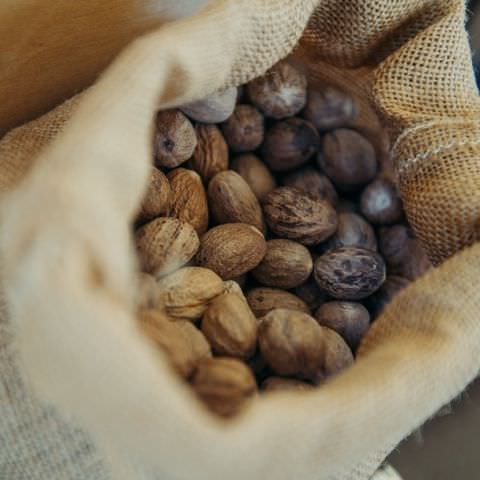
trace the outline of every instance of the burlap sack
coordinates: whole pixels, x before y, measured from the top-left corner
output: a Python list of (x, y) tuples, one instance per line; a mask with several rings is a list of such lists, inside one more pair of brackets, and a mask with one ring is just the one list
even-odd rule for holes
[[(2, 302), (0, 328), (0, 478), (9, 480), (96, 479), (367, 479), (388, 451), (471, 382), (480, 365), (480, 243), (480, 220), (479, 103), (471, 69), (462, 0), (275, 0), (213, 1), (211, 7), (180, 22), (159, 25), (176, 2), (121, 0), (83, 2), (85, 9), (69, 11), (53, 0), (46, 11), (34, 0), (22, 3), (28, 42), (7, 42), (16, 25), (0, 31), (11, 82), (1, 73), (2, 127), (28, 117), (55, 100), (57, 80), (64, 95), (89, 84), (119, 48), (142, 31), (151, 31), (126, 47), (90, 90), (46, 115), (7, 134), (0, 143), (0, 186), (9, 193), (2, 198), (1, 242), (3, 281), (7, 302)], [(316, 392), (301, 396), (287, 394), (258, 401), (247, 414), (231, 424), (223, 424), (208, 415), (134, 328), (132, 297), (134, 263), (128, 225), (142, 197), (150, 160), (151, 119), (156, 109), (198, 98), (222, 86), (244, 83), (289, 53), (298, 42), (310, 18), (296, 54), (312, 71), (312, 77), (341, 81), (372, 101), (388, 123), (399, 183), (410, 222), (438, 267), (406, 289), (373, 326), (361, 348), (361, 357), (355, 366)], [(75, 45), (67, 60), (61, 45)], [(45, 54), (28, 54), (35, 46)], [(118, 13), (129, 6), (128, 15)]]

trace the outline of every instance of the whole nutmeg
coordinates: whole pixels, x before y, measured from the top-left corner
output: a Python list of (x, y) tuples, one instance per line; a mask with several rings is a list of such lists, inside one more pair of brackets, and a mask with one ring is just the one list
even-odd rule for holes
[(198, 250), (200, 243), (198, 236), (193, 227), (189, 224), (178, 219), (161, 217), (154, 220), (146, 224), (136, 231), (136, 247), (144, 270), (158, 278), (170, 273), (185, 265), (191, 260)]
[(211, 229), (201, 238), (201, 243), (200, 248), (196, 257), (197, 264), (212, 270), (225, 280), (234, 278), (247, 272), (256, 267), (263, 258), (266, 252), (266, 242), (261, 232), (250, 225), (239, 223), (231, 223), (218, 226)]
[(344, 246), (355, 246), (377, 251), (377, 242), (375, 232), (370, 224), (360, 216), (354, 213), (340, 213), (338, 216), (338, 227), (336, 232), (326, 241), (325, 249), (329, 250)]
[(237, 97), (237, 89), (234, 87), (230, 87), (225, 89), (217, 91), (200, 100), (189, 103), (182, 106), (179, 108), (190, 118), (199, 122), (208, 123), (219, 123), (225, 121), (232, 113), (234, 109)]
[(337, 332), (347, 343), (355, 351), (361, 340), (368, 330), (370, 325), (370, 316), (368, 311), (361, 303), (342, 301), (331, 301), (323, 304), (319, 308), (315, 313), (315, 317), (321, 326), (327, 327)]
[(197, 172), (207, 185), (209, 181), (215, 174), (228, 169), (229, 156), (228, 153), (228, 147), (222, 134), (216, 125), (197, 124), (195, 128), (197, 137), (197, 145), (193, 153), (190, 163), (191, 168)]
[(311, 311), (315, 311), (317, 308), (327, 300), (328, 296), (325, 292), (320, 289), (314, 279), (315, 278), (310, 277), (306, 282), (299, 286), (294, 289), (294, 294), (296, 295), (306, 303)]
[(173, 216), (188, 223), (192, 226), (200, 236), (207, 230), (209, 217), (208, 205), (206, 193), (199, 175), (194, 171), (182, 168), (178, 168), (168, 173), (167, 177), (170, 182), (173, 194)]
[(169, 215), (173, 200), (173, 194), (168, 179), (159, 169), (152, 167), (147, 191), (144, 196), (140, 210), (136, 220), (141, 223), (151, 220), (157, 217)]
[(297, 376), (301, 378), (315, 380), (318, 376), (324, 363), (325, 349), (325, 339), (322, 327), (309, 315), (298, 311), (283, 309), (273, 309), (261, 320), (259, 331), (259, 344), (262, 355), (276, 374), (287, 376)]
[(314, 389), (313, 385), (304, 381), (298, 380), (296, 379), (272, 376), (265, 379), (262, 383), (261, 387), (264, 392), (285, 391), (309, 391)]
[(264, 120), (262, 114), (254, 107), (250, 105), (242, 104), (236, 106), (232, 115), (221, 126), (224, 137), (230, 149), (234, 152), (246, 152), (255, 150), (262, 143), (264, 135)]
[(245, 86), (246, 94), (252, 104), (262, 111), (266, 116), (278, 119), (292, 116), (299, 112), (305, 105), (307, 92), (307, 79), (301, 72), (292, 66), (285, 62), (280, 62), (273, 67), (263, 76), (253, 80)]
[(257, 391), (255, 379), (250, 369), (244, 363), (237, 359), (218, 357), (204, 360), (198, 364), (197, 369), (191, 383), (195, 391), (199, 397), (211, 411), (221, 416), (228, 417), (239, 413), (251, 402)]
[(262, 201), (266, 195), (276, 187), (276, 181), (264, 163), (256, 156), (252, 154), (243, 154), (234, 157), (231, 163), (231, 168), (239, 174), (247, 183), (257, 198)]
[(377, 225), (385, 225), (397, 222), (403, 217), (403, 209), (402, 202), (395, 186), (390, 180), (383, 178), (378, 178), (368, 185), (362, 193), (360, 201), (360, 208), (363, 215), (371, 222)]
[(228, 280), (224, 281), (224, 294), (235, 294), (241, 298), (244, 302), (247, 302), (246, 298), (244, 294), (241, 286), (237, 281), (233, 280)]
[(202, 320), (201, 329), (211, 346), (215, 354), (247, 359), (253, 355), (256, 349), (257, 335), (258, 328), (256, 319), (245, 300), (235, 293), (228, 293), (216, 297), (210, 304), (205, 312)]
[(338, 195), (333, 185), (326, 175), (324, 175), (314, 168), (307, 166), (286, 175), (283, 179), (283, 183), (284, 185), (298, 188), (311, 197), (317, 200), (326, 200), (332, 205), (336, 205), (338, 201)]
[(314, 264), (314, 277), (320, 288), (336, 299), (351, 300), (359, 300), (367, 297), (377, 290), (385, 280), (386, 276), (386, 268), (382, 257), (376, 252), (358, 247), (341, 247), (328, 252), (317, 258)]
[(267, 194), (263, 204), (265, 219), (270, 229), (278, 236), (297, 241), (305, 245), (316, 245), (324, 241), (337, 230), (337, 214), (331, 205), (327, 202), (313, 199), (300, 190), (293, 187), (280, 187)]
[(353, 130), (343, 128), (327, 133), (323, 138), (323, 148), (317, 157), (317, 161), (319, 166), (338, 188), (347, 191), (355, 190), (370, 182), (375, 176), (377, 172), (377, 163), (375, 149), (369, 141), (357, 132)]
[(310, 310), (305, 302), (293, 294), (284, 290), (264, 287), (260, 287), (251, 290), (246, 297), (249, 305), (255, 316), (259, 318), (264, 316), (274, 309), (279, 308), (298, 311), (309, 314)]
[(197, 144), (197, 140), (194, 128), (192, 124), (184, 114), (178, 110), (167, 110), (158, 112), (155, 123), (154, 147), (155, 161), (158, 167), (174, 168), (188, 160), (191, 156)]
[(154, 277), (148, 273), (142, 272), (138, 272), (136, 280), (136, 294), (135, 301), (137, 309), (140, 310), (153, 308), (155, 300), (157, 285)]
[(181, 330), (183, 336), (186, 340), (190, 346), (193, 355), (195, 359), (195, 364), (204, 359), (212, 357), (212, 353), (210, 345), (205, 337), (201, 331), (193, 324), (189, 321), (183, 320), (177, 320), (173, 323)]
[(392, 300), (409, 284), (409, 280), (405, 278), (391, 275), (387, 277), (386, 281), (383, 284), (377, 291), (366, 300), (366, 305), (370, 312), (373, 319), (375, 319)]
[(307, 101), (302, 115), (311, 122), (320, 130), (324, 131), (347, 126), (352, 124), (358, 114), (359, 109), (356, 103), (351, 96), (335, 87), (331, 86), (325, 86), (321, 88), (312, 88), (308, 90), (307, 97)]
[(305, 282), (311, 274), (313, 267), (313, 262), (309, 250), (299, 243), (290, 240), (280, 239), (275, 239), (267, 242), (266, 254), (260, 263), (252, 272), (255, 279), (262, 284), (271, 287), (276, 287), (288, 289), (293, 288)]
[(277, 122), (270, 128), (266, 132), (264, 141), (261, 147), (262, 158), (271, 170), (275, 172), (281, 172), (297, 168), (309, 161), (312, 156), (318, 151), (320, 144), (320, 138), (317, 131), (312, 124), (302, 119), (296, 118), (291, 118), (286, 120)]
[(163, 311), (169, 316), (175, 319), (189, 320), (193, 321), (200, 318), (205, 311), (210, 301), (217, 296), (223, 293), (224, 287), (222, 279), (215, 273), (209, 269), (198, 267), (184, 267), (163, 278), (157, 282), (157, 292), (155, 302), (155, 308)]
[(208, 200), (211, 213), (216, 222), (220, 224), (233, 223), (242, 223), (252, 225), (262, 232), (264, 228), (263, 214), (258, 200), (245, 180), (237, 173), (232, 170), (226, 170), (215, 175), (210, 182), (208, 188)]

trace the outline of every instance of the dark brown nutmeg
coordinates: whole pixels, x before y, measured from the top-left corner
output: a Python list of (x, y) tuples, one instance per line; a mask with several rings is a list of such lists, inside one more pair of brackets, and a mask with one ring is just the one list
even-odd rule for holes
[(310, 277), (307, 281), (293, 290), (293, 294), (294, 293), (307, 304), (311, 311), (314, 311), (322, 304), (328, 299), (328, 295), (323, 291), (319, 288), (313, 277)]
[(262, 143), (264, 136), (264, 120), (262, 115), (254, 106), (243, 104), (236, 106), (234, 112), (221, 126), (224, 137), (230, 149), (234, 152), (246, 152), (255, 150)]
[(389, 275), (383, 285), (372, 295), (365, 301), (366, 305), (370, 312), (373, 319), (375, 319), (384, 309), (402, 290), (408, 286), (409, 280), (403, 277)]
[(317, 158), (319, 166), (338, 188), (347, 191), (355, 190), (370, 182), (375, 176), (377, 172), (377, 163), (375, 150), (372, 144), (364, 137), (354, 130), (342, 128), (328, 133), (324, 136), (323, 143), (323, 148)]
[(158, 112), (155, 123), (154, 148), (155, 159), (157, 166), (161, 167), (172, 168), (176, 167), (188, 160), (191, 156), (197, 144), (197, 140), (194, 127), (187, 117), (183, 113), (178, 110), (167, 110)]
[(397, 222), (403, 217), (403, 208), (401, 199), (395, 186), (391, 181), (385, 178), (378, 178), (368, 185), (362, 193), (360, 201), (360, 206), (362, 214), (371, 222), (377, 225), (385, 225)]
[(254, 105), (267, 116), (276, 119), (280, 119), (292, 116), (299, 112), (305, 105), (307, 93), (307, 79), (301, 72), (286, 62), (280, 62), (272, 68), (263, 76), (253, 80), (245, 86), (246, 94), (250, 101)]
[(302, 119), (296, 118), (292, 118), (275, 123), (266, 133), (264, 141), (261, 147), (261, 151), (264, 160), (271, 170), (275, 172), (282, 172), (296, 168), (304, 164), (318, 151), (320, 144), (320, 138), (314, 126), (310, 123)]

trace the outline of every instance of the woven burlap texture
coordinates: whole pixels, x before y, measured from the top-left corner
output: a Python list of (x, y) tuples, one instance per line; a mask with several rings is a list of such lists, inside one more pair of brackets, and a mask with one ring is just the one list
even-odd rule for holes
[[(129, 45), (88, 91), (40, 119), (10, 132), (0, 143), (0, 184), (3, 190), (1, 237), (2, 271), (6, 301), (0, 324), (0, 477), (14, 480), (134, 478), (139, 479), (367, 479), (384, 457), (398, 442), (455, 396), (473, 379), (480, 365), (480, 299), (476, 291), (480, 275), (480, 236), (480, 186), (478, 104), (464, 28), (464, 3), (459, 0), (424, 1), (376, 0), (323, 1), (291, 0), (214, 1), (208, 9), (188, 19), (162, 26)], [(405, 290), (376, 322), (361, 347), (361, 356), (355, 366), (316, 392), (302, 396), (287, 394), (260, 400), (242, 417), (227, 426), (208, 415), (136, 329), (132, 303), (135, 262), (128, 228), (146, 185), (151, 154), (151, 122), (155, 110), (198, 98), (222, 86), (246, 82), (289, 53), (298, 42), (310, 17), (299, 51), (316, 77), (356, 78), (383, 116), (393, 139), (397, 173), (408, 216), (433, 261), (441, 265)], [(95, 28), (95, 11), (91, 11), (91, 28)]]

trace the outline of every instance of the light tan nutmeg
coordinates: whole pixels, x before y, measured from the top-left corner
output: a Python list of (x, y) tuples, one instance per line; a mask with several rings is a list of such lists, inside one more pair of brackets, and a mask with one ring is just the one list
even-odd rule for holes
[(234, 87), (230, 87), (225, 89), (217, 91), (200, 100), (189, 103), (180, 107), (181, 110), (192, 119), (204, 123), (219, 123), (225, 121), (232, 113), (236, 104), (237, 94), (237, 89)]
[(309, 277), (312, 272), (313, 266), (312, 256), (306, 247), (297, 242), (283, 239), (275, 239), (267, 242), (267, 249), (266, 254), (260, 263), (252, 272), (254, 278), (262, 284), (271, 287), (276, 287), (288, 289), (296, 287), (304, 283)]
[(170, 211), (173, 199), (173, 196), (168, 179), (159, 169), (152, 167), (147, 191), (143, 199), (140, 211), (137, 217), (137, 221), (141, 223), (148, 221), (161, 216), (168, 216)]
[(252, 400), (255, 396), (257, 389), (255, 379), (252, 372), (245, 363), (237, 359), (218, 357), (216, 358), (206, 359), (199, 363), (192, 381), (192, 386), (199, 397), (211, 411), (221, 416), (228, 417), (236, 414), (242, 411)]
[(218, 226), (211, 229), (201, 238), (201, 244), (196, 259), (198, 265), (212, 270), (225, 280), (231, 279), (249, 271), (258, 265), (265, 255), (266, 249), (266, 243), (262, 233), (253, 226), (240, 223), (232, 223)]
[(155, 301), (155, 308), (161, 309), (169, 316), (175, 319), (181, 319), (194, 321), (202, 316), (206, 309), (209, 302), (217, 296), (223, 293), (224, 287), (222, 279), (210, 269), (198, 267), (184, 267), (167, 276), (157, 282), (157, 295)]
[(173, 168), (178, 166), (188, 160), (191, 156), (196, 146), (197, 142), (195, 131), (193, 125), (185, 115), (178, 110), (166, 110), (158, 112), (155, 123), (154, 150), (156, 164), (160, 167)]
[(231, 163), (231, 168), (239, 174), (247, 183), (257, 198), (262, 201), (267, 194), (276, 188), (276, 181), (264, 163), (254, 154), (244, 154), (234, 157)]
[(154, 220), (141, 227), (136, 233), (136, 244), (138, 253), (144, 270), (158, 278), (166, 275), (174, 271), (188, 263), (196, 253), (200, 244), (198, 236), (193, 227), (189, 224), (183, 221), (174, 218), (162, 217)]
[(201, 235), (207, 230), (209, 217), (208, 206), (206, 194), (203, 184), (199, 175), (194, 171), (182, 168), (178, 168), (168, 173), (167, 177), (170, 182), (173, 194), (173, 216), (188, 223)]
[(245, 180), (237, 173), (231, 170), (226, 170), (215, 175), (210, 182), (208, 188), (208, 200), (211, 213), (218, 224), (235, 223), (243, 223), (251, 225), (264, 232), (263, 214), (258, 200)]
[(274, 309), (279, 308), (294, 310), (310, 314), (310, 310), (305, 302), (298, 297), (287, 291), (275, 288), (259, 287), (251, 290), (246, 297), (249, 305), (256, 317), (259, 318), (264, 316)]
[(253, 355), (256, 347), (258, 326), (256, 319), (247, 303), (238, 295), (234, 293), (228, 293), (216, 297), (209, 305), (203, 316), (201, 327), (203, 333), (209, 342), (215, 354), (247, 359)]
[(197, 124), (196, 128), (197, 140), (197, 144), (190, 162), (191, 168), (197, 172), (207, 185), (209, 181), (215, 174), (228, 169), (229, 156), (228, 153), (228, 147), (222, 134), (216, 125), (206, 124)]

